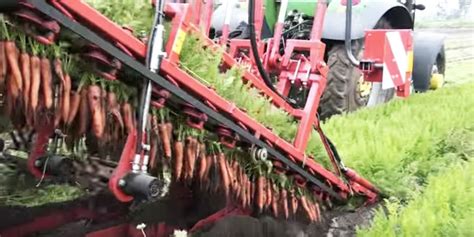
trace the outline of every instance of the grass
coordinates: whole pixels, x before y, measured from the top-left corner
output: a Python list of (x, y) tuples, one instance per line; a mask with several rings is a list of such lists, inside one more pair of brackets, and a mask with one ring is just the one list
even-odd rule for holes
[(442, 143), (445, 146), (439, 146), (439, 159), (449, 159), (454, 156), (459, 160), (468, 160), (470, 161), (457, 162), (445, 167), (443, 171), (429, 176), (426, 188), (405, 206), (396, 199), (386, 201), (386, 209), (377, 211), (372, 227), (358, 231), (358, 236), (369, 237), (373, 237), (384, 236), (388, 237), (395, 236), (418, 236), (422, 237), (445, 236), (474, 236), (474, 230), (471, 225), (474, 221), (474, 130), (451, 133), (449, 137)]
[(440, 159), (434, 155), (433, 145), (453, 129), (460, 129), (474, 126), (474, 97), (472, 93), (474, 89), (474, 83), (464, 85), (454, 86), (426, 94), (417, 94), (405, 100), (397, 100), (386, 105), (374, 108), (367, 108), (353, 114), (335, 117), (327, 122), (323, 126), (328, 135), (335, 143), (346, 164), (356, 170), (362, 175), (370, 180), (379, 187), (387, 194), (402, 199), (408, 199), (414, 196), (423, 188), (430, 173), (438, 171), (458, 158)]
[(442, 28), (446, 29), (447, 28), (451, 29), (460, 28), (474, 28), (474, 21), (470, 19), (455, 19), (451, 20), (417, 20), (416, 23), (416, 28)]
[(474, 63), (474, 59), (470, 59), (472, 60), (469, 60), (453, 63), (447, 65), (446, 76), (446, 82), (448, 85), (451, 84), (464, 84), (470, 82), (474, 82), (474, 69), (473, 67)]

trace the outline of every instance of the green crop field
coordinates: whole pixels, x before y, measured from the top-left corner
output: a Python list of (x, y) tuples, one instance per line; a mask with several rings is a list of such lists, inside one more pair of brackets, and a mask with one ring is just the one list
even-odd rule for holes
[[(454, 133), (453, 137), (447, 137), (452, 146), (440, 147), (440, 152), (436, 158), (447, 159), (454, 158), (459, 160), (446, 166), (442, 172), (430, 175), (427, 181), (427, 185), (424, 191), (419, 193), (406, 205), (401, 204), (399, 200), (393, 199), (386, 202), (386, 212), (379, 210), (374, 220), (374, 225), (369, 229), (359, 230), (359, 236), (371, 236), (375, 237), (382, 236), (424, 236), (428, 237), (435, 236), (474, 236), (474, 230), (472, 226), (474, 219), (474, 160), (474, 133), (472, 130)], [(467, 142), (469, 146), (468, 148), (459, 145)]]
[(473, 236), (472, 222), (474, 217), (474, 183), (473, 179), (474, 137), (474, 90), (472, 60), (448, 65), (448, 86), (438, 91), (415, 95), (406, 100), (400, 100), (375, 108), (368, 108), (349, 115), (335, 117), (325, 124), (324, 128), (337, 145), (347, 165), (354, 168), (381, 188), (388, 198), (386, 208), (378, 211), (372, 227), (358, 232), (359, 236)]
[[(327, 135), (335, 144), (345, 164), (369, 180), (382, 191), (381, 207), (377, 209), (371, 225), (357, 229), (358, 236), (474, 236), (474, 144), (474, 41), (470, 29), (474, 29), (474, 22), (470, 21), (420, 22), (417, 26), (424, 30), (435, 27), (450, 31), (457, 28), (463, 28), (462, 33), (447, 37), (446, 45), (447, 65), (445, 78), (446, 86), (436, 91), (413, 95), (406, 99), (396, 99), (384, 105), (362, 109), (354, 113), (335, 116), (322, 125)], [(223, 49), (203, 47), (203, 41), (188, 34), (180, 56), (180, 67), (227, 100), (232, 101), (237, 107), (287, 141), (292, 142), (297, 132), (298, 122), (294, 117), (273, 105), (271, 100), (241, 80), (245, 67), (239, 66), (224, 70), (221, 64)], [(39, 181), (26, 174), (22, 174), (5, 164), (0, 164), (0, 206), (32, 207), (65, 202), (82, 197), (88, 193), (77, 185), (62, 185), (46, 180)], [(85, 0), (118, 24), (133, 26), (135, 35), (143, 37), (151, 24), (152, 14), (148, 1), (116, 0)], [(328, 159), (316, 133), (310, 139), (306, 154), (327, 167)], [(256, 174), (262, 171), (255, 169)]]
[(386, 105), (371, 109), (364, 109), (356, 113), (334, 118), (324, 125), (324, 129), (339, 148), (341, 154), (347, 165), (354, 168), (377, 184), (388, 194), (403, 198), (409, 197), (423, 186), (427, 175), (451, 162), (445, 159), (441, 160), (429, 155), (437, 141), (455, 128), (466, 128), (474, 126), (474, 97), (472, 93), (474, 89), (474, 84), (470, 83), (424, 94), (417, 94), (406, 100), (394, 101)]

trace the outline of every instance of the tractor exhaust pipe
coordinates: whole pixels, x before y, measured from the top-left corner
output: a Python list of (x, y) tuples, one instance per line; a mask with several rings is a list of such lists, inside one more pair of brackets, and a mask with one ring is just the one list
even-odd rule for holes
[(346, 53), (348, 58), (353, 65), (358, 67), (360, 63), (360, 61), (353, 55), (352, 48), (351, 32), (352, 30), (352, 11), (353, 1), (351, 0), (346, 0), (346, 15), (345, 36), (345, 43)]

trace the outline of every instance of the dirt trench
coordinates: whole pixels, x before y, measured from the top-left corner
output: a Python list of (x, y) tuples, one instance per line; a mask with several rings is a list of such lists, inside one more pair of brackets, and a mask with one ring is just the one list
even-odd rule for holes
[(337, 237), (349, 237), (356, 236), (356, 227), (360, 228), (369, 226), (375, 214), (375, 210), (381, 205), (376, 204), (368, 207), (363, 207), (351, 212), (332, 211), (323, 216), (323, 222), (309, 224), (296, 220), (285, 220), (277, 219), (268, 216), (257, 218), (252, 217), (236, 216), (226, 218), (218, 222), (212, 226), (192, 236), (215, 237), (239, 237), (243, 236), (248, 237), (314, 237), (318, 236)]

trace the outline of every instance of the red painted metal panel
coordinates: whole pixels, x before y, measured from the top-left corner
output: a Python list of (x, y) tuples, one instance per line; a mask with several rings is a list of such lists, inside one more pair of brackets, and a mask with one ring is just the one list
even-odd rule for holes
[[(363, 61), (372, 62), (374, 67), (372, 71), (365, 72), (365, 80), (371, 82), (383, 82), (383, 70), (388, 70), (394, 84), (403, 88), (406, 83), (401, 79), (406, 76), (406, 80), (409, 80), (411, 74), (407, 72), (401, 72), (399, 66), (400, 62), (396, 60), (395, 54), (401, 52), (395, 52), (394, 50), (406, 52), (407, 56), (406, 60), (408, 60), (408, 53), (413, 51), (413, 30), (366, 30), (365, 47)], [(387, 33), (397, 33), (400, 37), (402, 48), (398, 49), (390, 43)], [(412, 63), (409, 60), (408, 63)]]

